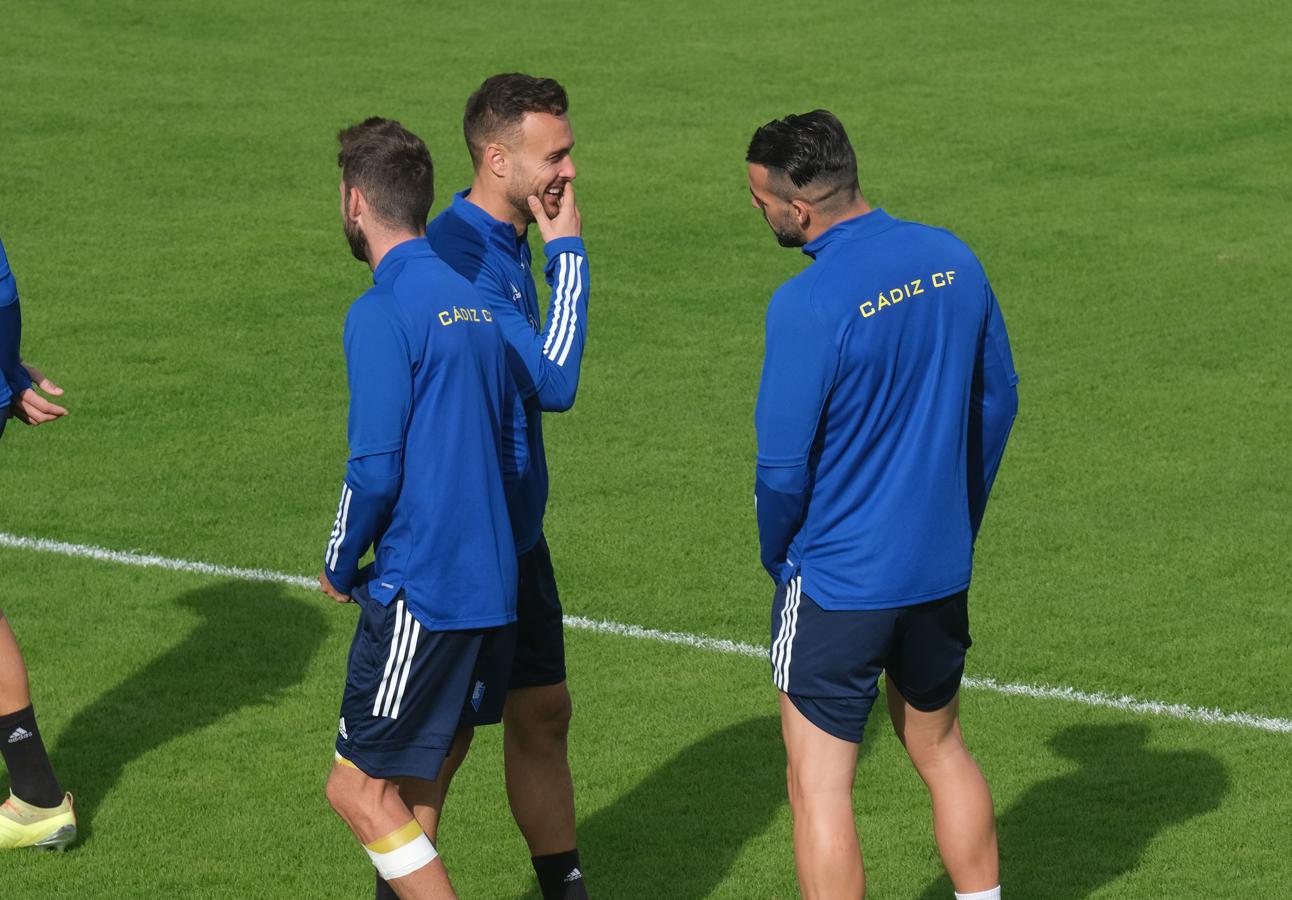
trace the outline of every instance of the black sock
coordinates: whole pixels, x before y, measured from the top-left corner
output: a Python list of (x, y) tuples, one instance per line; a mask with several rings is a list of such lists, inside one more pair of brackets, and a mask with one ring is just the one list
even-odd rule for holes
[(579, 854), (577, 848), (565, 852), (532, 857), (531, 861), (538, 878), (542, 895), (545, 900), (587, 900), (588, 896), (579, 862)]
[(33, 708), (30, 704), (25, 709), (0, 717), (0, 752), (9, 771), (11, 792), (20, 799), (34, 806), (47, 808), (56, 807), (63, 802), (64, 794), (52, 767), (36, 724)]
[(398, 900), (398, 895), (388, 882), (383, 879), (378, 873), (376, 879), (375, 900)]

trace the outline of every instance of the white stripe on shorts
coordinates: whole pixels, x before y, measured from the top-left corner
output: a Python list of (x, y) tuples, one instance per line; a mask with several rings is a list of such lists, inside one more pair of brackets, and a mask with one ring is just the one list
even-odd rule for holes
[(382, 710), (383, 700), (386, 694), (392, 671), (396, 669), (396, 663), (402, 628), (405, 619), (404, 612), (404, 600), (399, 600), (396, 607), (394, 632), (392, 636), (390, 652), (381, 683), (374, 704), (372, 715), (379, 716), (383, 714)]
[(790, 633), (784, 649), (784, 657), (782, 666), (784, 686), (783, 690), (789, 693), (790, 675), (790, 668), (792, 659), (793, 645), (797, 630), (798, 615), (802, 596), (801, 575), (794, 579), (795, 588), (790, 621)]
[(386, 687), (386, 696), (381, 715), (393, 718), (392, 712), (395, 708), (396, 695), (402, 678), (406, 677), (409, 653), (412, 642), (412, 628), (414, 621), (410, 613), (403, 609), (402, 614), (402, 632), (399, 642), (399, 647), (392, 676)]
[(789, 672), (789, 665), (792, 652), (792, 643), (796, 629), (798, 609), (801, 596), (801, 575), (787, 582), (785, 600), (781, 615), (781, 627), (772, 648), (772, 658), (774, 682), (779, 689), (788, 692)]
[(399, 714), (400, 707), (405, 691), (416, 649), (421, 624), (409, 614), (409, 620), (412, 624), (411, 637), (404, 664), (403, 673), (399, 680), (398, 692), (395, 698), (390, 718), (397, 719)]

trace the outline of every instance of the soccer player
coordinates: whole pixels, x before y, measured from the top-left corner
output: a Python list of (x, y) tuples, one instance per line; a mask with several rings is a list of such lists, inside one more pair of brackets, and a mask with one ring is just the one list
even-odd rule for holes
[[(402, 898), (454, 897), (447, 872), (433, 844), (449, 779), (468, 751), (473, 725), (499, 722), (514, 643), (516, 568), (507, 494), (526, 465), (520, 402), (510, 379), (498, 322), (470, 285), (437, 257), (423, 237), (433, 196), (432, 160), (424, 142), (392, 120), (372, 118), (339, 133), (342, 223), (353, 254), (372, 268), (374, 285), (350, 306), (343, 333), (350, 394), (348, 434), (349, 456), (334, 528), (327, 546), (319, 585), (334, 601), (358, 603), (359, 619), (350, 653), (333, 769), (327, 784), (328, 799), (366, 849), (381, 879)], [(373, 546), (376, 560), (361, 570), (359, 560)]]
[[(76, 822), (71, 795), (63, 791), (50, 762), (38, 728), (31, 700), (27, 670), (14, 634), (2, 609), (0, 609), (0, 752), (10, 775), (10, 795), (0, 808), (0, 849), (31, 847), (62, 850), (76, 838)], [(21, 319), (17, 285), (0, 242), (0, 437), (11, 414), (28, 425), (38, 425), (66, 415), (67, 410), (41, 395), (33, 384), (50, 396), (61, 396), (64, 391), (34, 368), (23, 364), (20, 354)]]
[[(507, 790), (513, 816), (527, 841), (544, 900), (574, 900), (587, 896), (576, 844), (574, 797), (566, 743), (572, 707), (566, 681), (561, 609), (549, 552), (542, 528), (549, 483), (540, 421), (542, 411), (565, 411), (574, 403), (587, 328), (588, 265), (574, 193), (573, 134), (567, 117), (568, 97), (557, 81), (513, 73), (490, 76), (468, 100), (464, 118), (465, 139), (476, 171), (472, 183), (427, 228), (433, 249), (477, 288), (495, 317), (508, 344), (509, 368), (524, 398), (531, 466), (521, 485), (513, 519), (519, 566), (517, 647), (504, 714), (504, 748)], [(552, 295), (545, 320), (541, 320), (527, 237), (529, 223), (536, 223), (544, 242), (545, 274)]]
[(752, 200), (784, 247), (800, 247), (814, 261), (775, 291), (767, 311), (765, 356), (756, 411), (756, 499), (762, 563), (777, 585), (773, 604), (771, 662), (780, 702), (798, 878), (805, 899), (864, 897), (864, 873), (851, 801), (859, 744), (883, 672), (892, 724), (932, 796), (934, 835), (958, 898), (999, 898), (998, 858), (992, 799), (986, 782), (963, 740), (958, 720), (958, 694), (969, 636), (966, 606), (974, 543), (1017, 406), (1016, 380), (1003, 319), (982, 266), (965, 244), (947, 231), (900, 220), (868, 205), (858, 185), (855, 154), (839, 120), (825, 110), (769, 122), (755, 132), (746, 154)]

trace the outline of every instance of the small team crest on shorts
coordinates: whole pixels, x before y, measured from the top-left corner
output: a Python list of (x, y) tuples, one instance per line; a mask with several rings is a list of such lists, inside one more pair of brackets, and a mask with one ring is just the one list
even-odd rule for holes
[(471, 697), (471, 703), (474, 710), (478, 713), (484, 696), (486, 687), (484, 681), (477, 681), (474, 687)]

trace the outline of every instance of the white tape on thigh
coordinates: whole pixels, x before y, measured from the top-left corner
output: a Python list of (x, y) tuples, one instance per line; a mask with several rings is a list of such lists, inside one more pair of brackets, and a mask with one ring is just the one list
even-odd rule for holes
[(387, 881), (405, 876), (432, 862), (438, 854), (428, 837), (419, 830), (418, 834), (406, 843), (382, 853), (365, 845), (365, 849), (380, 876)]

